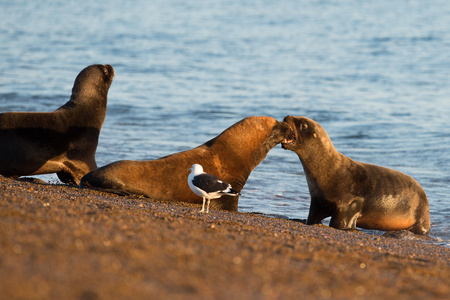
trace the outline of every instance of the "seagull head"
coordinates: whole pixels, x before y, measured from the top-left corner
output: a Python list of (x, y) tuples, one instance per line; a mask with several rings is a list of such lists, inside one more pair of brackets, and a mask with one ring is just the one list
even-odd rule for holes
[(193, 164), (191, 168), (189, 170), (195, 174), (199, 174), (203, 173), (203, 169), (201, 165), (197, 164)]

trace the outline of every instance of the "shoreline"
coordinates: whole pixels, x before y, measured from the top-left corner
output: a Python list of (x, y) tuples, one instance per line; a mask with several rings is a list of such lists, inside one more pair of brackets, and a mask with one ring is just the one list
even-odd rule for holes
[(368, 299), (391, 298), (409, 299), (413, 298), (444, 299), (450, 294), (450, 249), (417, 240), (401, 240), (358, 232), (339, 231), (325, 226), (307, 226), (297, 221), (268, 217), (264, 215), (211, 210), (209, 214), (198, 213), (200, 206), (191, 204), (156, 202), (140, 197), (125, 197), (99, 191), (67, 186), (8, 179), (0, 176), (0, 250), (2, 254), (0, 261), (0, 290), (6, 299), (119, 299), (123, 298), (220, 299), (240, 298), (253, 299), (284, 299), (288, 298), (323, 299)]

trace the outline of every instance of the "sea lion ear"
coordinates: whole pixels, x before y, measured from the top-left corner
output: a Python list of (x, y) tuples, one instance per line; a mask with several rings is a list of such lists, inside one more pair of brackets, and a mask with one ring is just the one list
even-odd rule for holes
[(316, 138), (317, 138), (317, 134), (315, 133), (313, 133), (313, 137)]

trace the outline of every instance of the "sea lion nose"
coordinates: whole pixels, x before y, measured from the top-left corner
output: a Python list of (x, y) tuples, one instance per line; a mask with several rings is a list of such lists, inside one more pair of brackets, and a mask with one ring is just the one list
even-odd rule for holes
[(293, 117), (291, 115), (287, 115), (283, 120), (285, 122), (286, 122)]

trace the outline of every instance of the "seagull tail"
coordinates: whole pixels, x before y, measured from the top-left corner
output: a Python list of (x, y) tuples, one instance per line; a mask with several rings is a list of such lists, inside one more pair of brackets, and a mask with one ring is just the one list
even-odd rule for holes
[(230, 188), (225, 191), (223, 191), (224, 196), (225, 195), (234, 196), (239, 196), (243, 195), (241, 193), (234, 190)]

